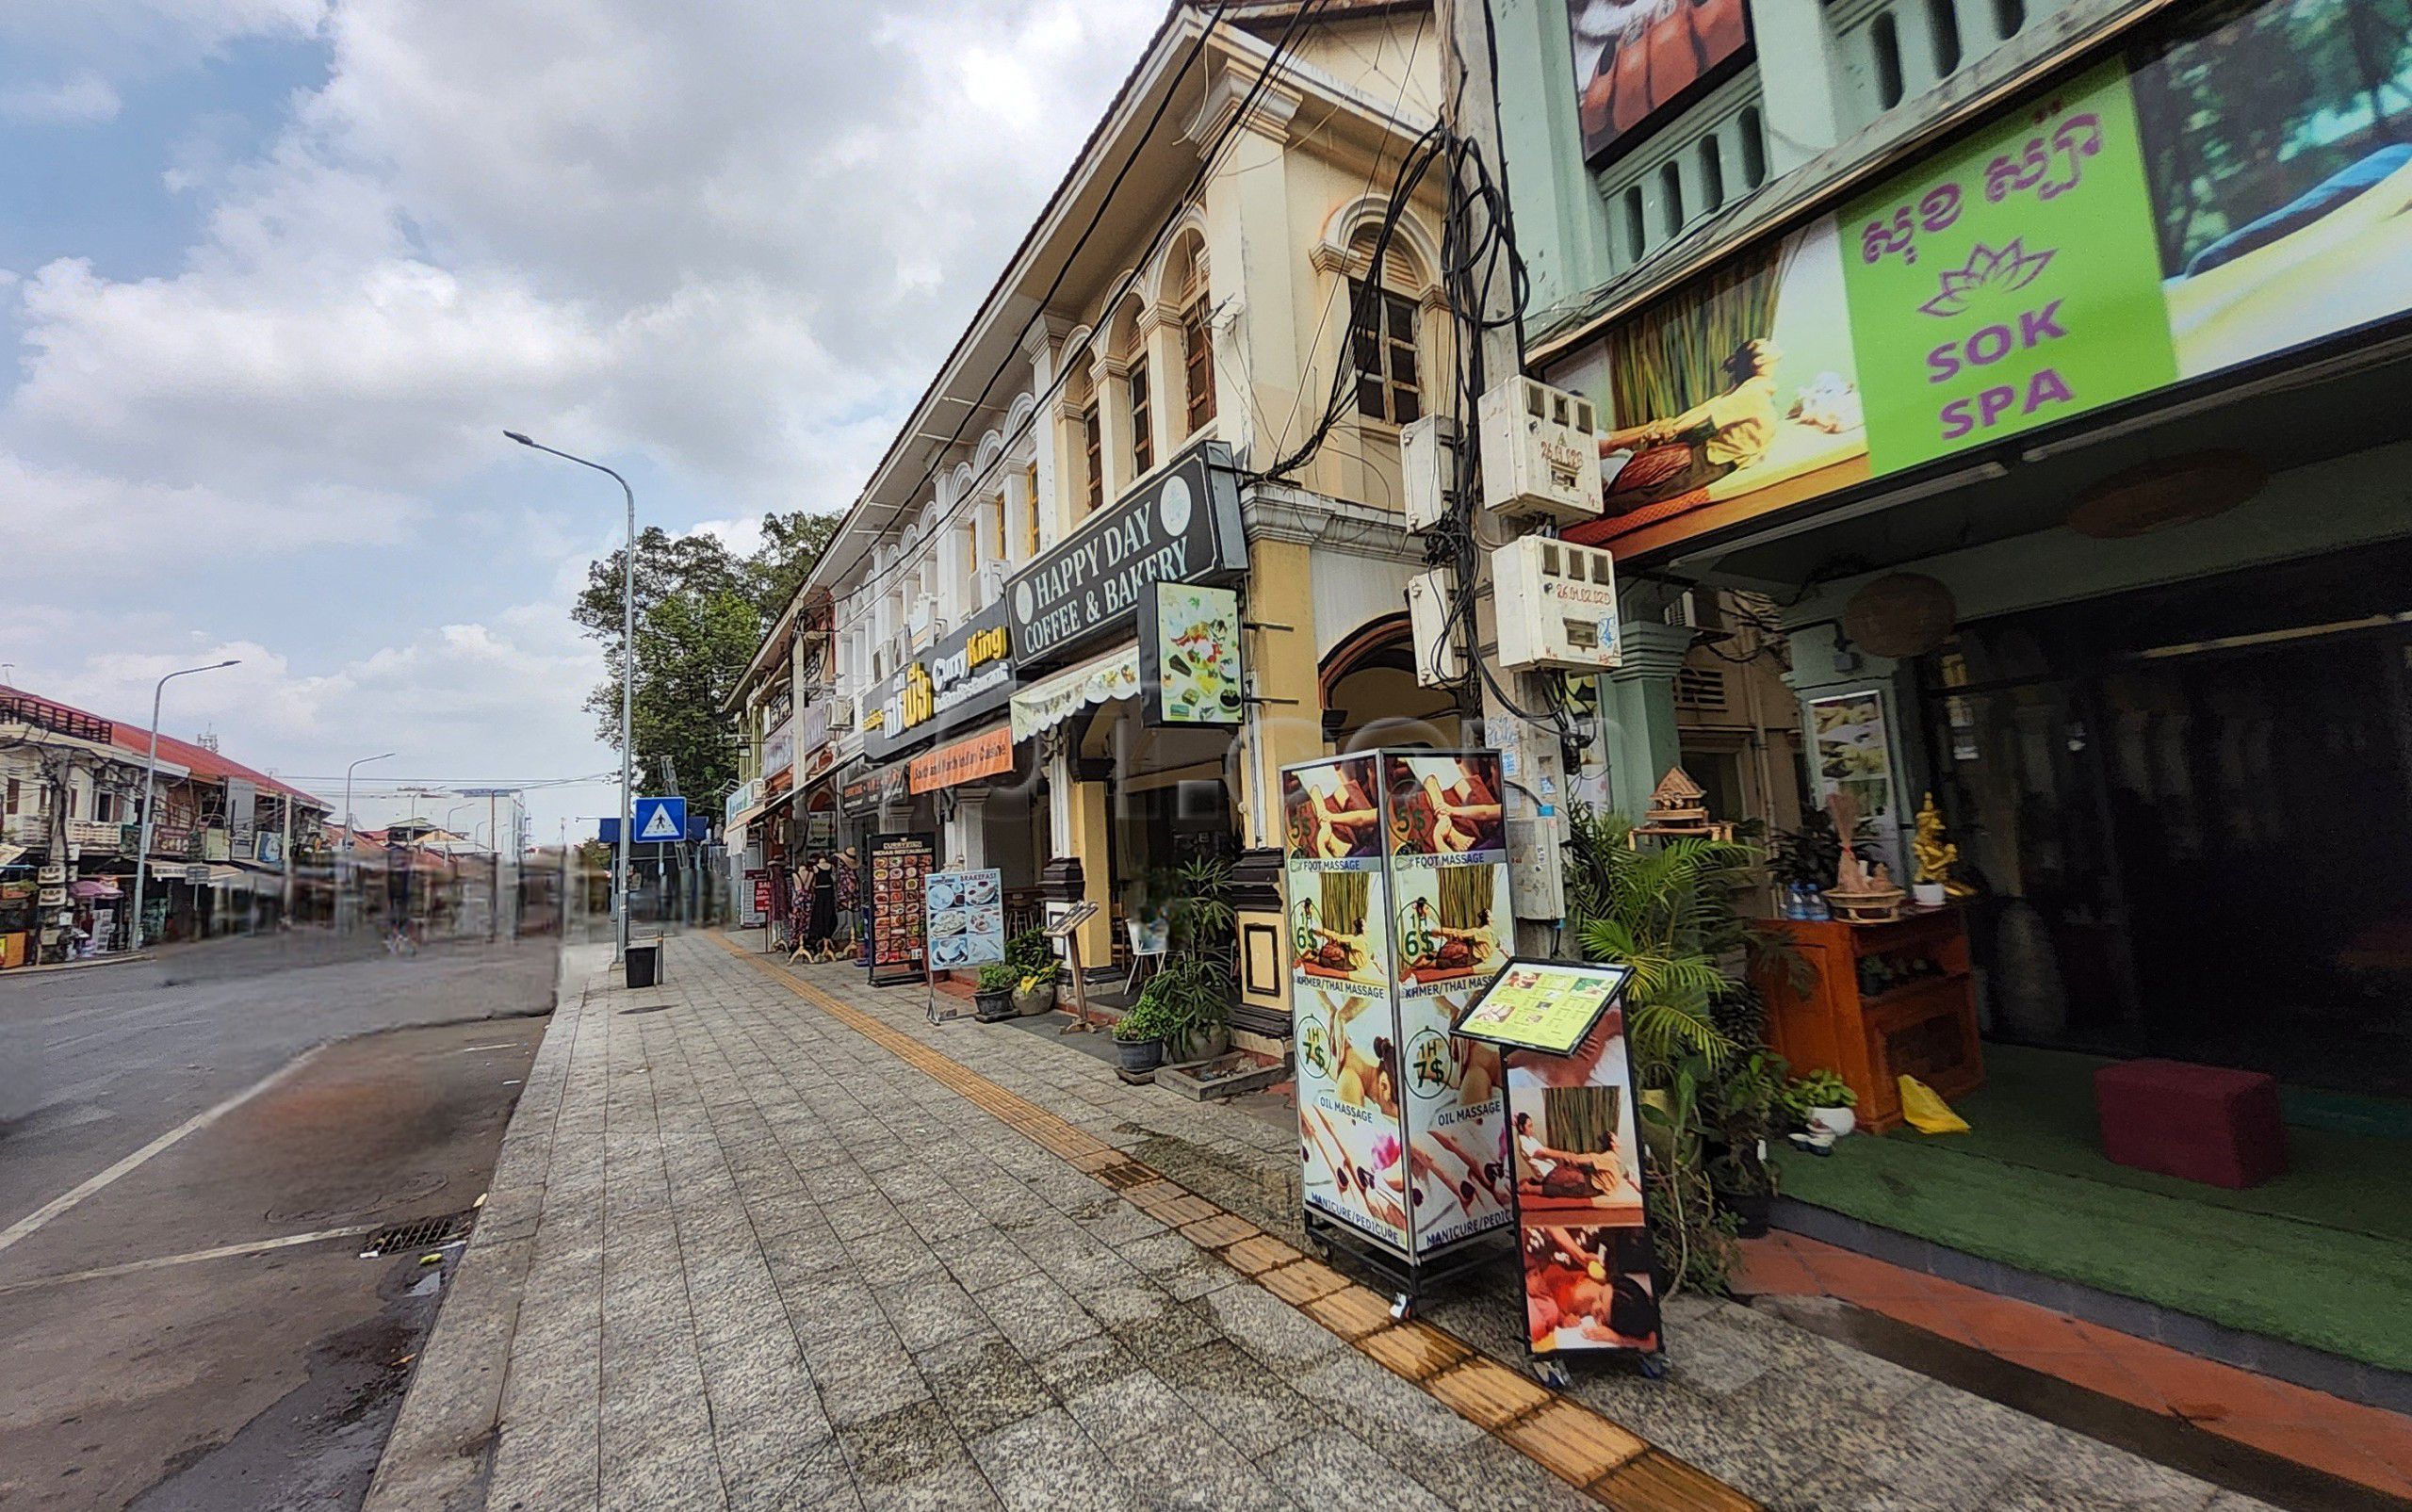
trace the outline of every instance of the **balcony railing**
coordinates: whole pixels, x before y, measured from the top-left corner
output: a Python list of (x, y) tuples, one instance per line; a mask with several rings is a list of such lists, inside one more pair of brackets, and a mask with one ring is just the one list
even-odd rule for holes
[(21, 723), (100, 744), (113, 742), (114, 723), (29, 694), (17, 693), (0, 697), (0, 724)]

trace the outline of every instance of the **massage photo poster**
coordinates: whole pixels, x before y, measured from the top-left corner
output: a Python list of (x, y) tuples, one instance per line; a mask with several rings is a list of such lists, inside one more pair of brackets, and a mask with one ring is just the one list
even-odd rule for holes
[(1282, 772), (1290, 978), (1297, 1037), (1298, 1106), (1305, 1204), (1405, 1256), (1417, 1256), (1507, 1225), (1510, 1215), (1497, 1052), (1451, 1036), (1452, 1021), (1501, 965), (1512, 927), (1495, 753), (1359, 754), (1289, 768)]
[(1398, 1098), (1402, 1084), (1393, 1016), (1378, 762), (1368, 755), (1286, 767), (1281, 774), (1290, 986), (1296, 1038), (1296, 1090), (1305, 1206), (1370, 1237), (1402, 1257), (1410, 1253), (1409, 1203)]
[(1506, 1114), (1529, 1349), (1536, 1356), (1591, 1351), (1659, 1352), (1664, 1342), (1654, 1273), (1654, 1251), (1644, 1201), (1642, 1157), (1633, 1074), (1619, 1000), (1632, 974), (1628, 967), (1574, 962), (1515, 960), (1477, 1001), (1460, 1036), (1490, 1035), (1506, 1059)]

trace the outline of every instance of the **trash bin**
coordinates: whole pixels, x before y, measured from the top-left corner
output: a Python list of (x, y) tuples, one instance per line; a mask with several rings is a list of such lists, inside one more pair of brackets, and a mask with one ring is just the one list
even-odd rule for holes
[(627, 948), (625, 959), (625, 983), (629, 989), (647, 988), (656, 984), (660, 976), (660, 945), (658, 941), (644, 943), (631, 942)]

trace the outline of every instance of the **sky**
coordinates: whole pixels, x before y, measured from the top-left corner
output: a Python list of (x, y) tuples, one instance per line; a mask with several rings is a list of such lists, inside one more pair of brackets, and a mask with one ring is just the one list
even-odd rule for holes
[[(610, 479), (511, 445), (505, 428), (619, 467), (636, 486), (642, 525), (711, 529), (745, 549), (764, 510), (842, 510), (860, 486), (1163, 15), (1154, 0), (719, 0), (693, 7), (627, 0), (0, 0), (0, 525), (10, 592), (0, 599), (0, 681), (141, 724), (162, 673), (235, 657), (241, 664), (169, 683), (162, 727), (339, 802), (347, 763), (391, 750), (360, 772), (352, 805), (367, 825), (409, 810), (400, 785), (444, 788), (616, 774), (582, 701), (604, 666), (568, 614), (587, 564), (621, 538), (623, 505)], [(530, 792), (535, 838), (586, 835), (616, 805), (615, 780)]]

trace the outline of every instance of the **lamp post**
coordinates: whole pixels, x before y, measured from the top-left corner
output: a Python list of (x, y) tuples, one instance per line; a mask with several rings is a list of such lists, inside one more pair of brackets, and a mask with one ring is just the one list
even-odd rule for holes
[(351, 805), (353, 773), (360, 765), (389, 758), (396, 754), (389, 752), (355, 760), (348, 765), (345, 781), (344, 818), (344, 847), (338, 854), (337, 875), (337, 934), (344, 935), (350, 911), (350, 864), (356, 845), (356, 823)]
[(632, 820), (634, 560), (637, 547), (636, 516), (632, 489), (625, 478), (608, 466), (535, 442), (525, 434), (507, 431), (503, 433), (513, 442), (604, 473), (621, 485), (626, 501), (627, 546), (624, 558), (623, 695), (621, 729), (621, 771), (618, 839), (614, 866), (615, 961), (625, 961), (629, 933), (628, 903), (628, 873)]
[(217, 663), (172, 672), (159, 678), (155, 686), (146, 764), (132, 919), (130, 922), (130, 953), (141, 949), (145, 890), (154, 828), (154, 802), (162, 700), (166, 682), (174, 678), (239, 664), (240, 658), (229, 658)]

